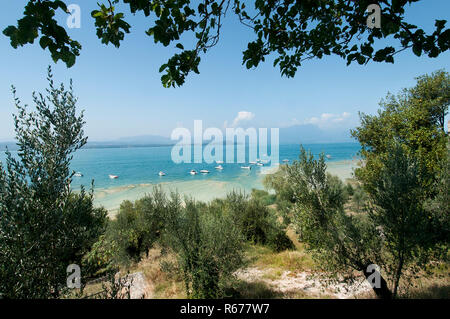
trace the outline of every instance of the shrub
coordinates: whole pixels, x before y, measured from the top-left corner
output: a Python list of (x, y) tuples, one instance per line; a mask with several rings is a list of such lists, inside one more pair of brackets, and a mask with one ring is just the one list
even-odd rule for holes
[(260, 201), (262, 205), (267, 206), (274, 204), (276, 201), (276, 195), (274, 194), (270, 194), (266, 191), (262, 190), (252, 189), (251, 196), (252, 199)]
[(127, 264), (131, 261), (139, 261), (142, 255), (148, 253), (148, 251), (159, 238), (163, 230), (165, 214), (167, 209), (167, 200), (161, 188), (154, 187), (152, 193), (134, 202), (126, 201), (122, 202), (118, 213), (115, 220), (110, 221), (107, 233), (108, 241), (112, 242), (116, 250), (115, 258), (115, 263), (120, 264)]
[(83, 276), (88, 277), (86, 278), (97, 277), (103, 275), (114, 269), (115, 267), (113, 262), (115, 253), (117, 252), (117, 248), (114, 242), (108, 240), (104, 233), (99, 237), (98, 241), (93, 244), (91, 250), (84, 255), (82, 259), (81, 265), (83, 270)]
[(178, 255), (178, 264), (185, 286), (188, 297), (197, 298), (219, 298), (224, 297), (225, 291), (234, 272), (242, 265), (243, 255), (242, 235), (239, 230), (229, 217), (224, 215), (213, 206), (197, 203), (189, 199), (185, 199), (185, 208), (182, 207), (180, 199), (177, 195), (172, 195), (167, 213), (165, 238), (164, 243)]
[(349, 196), (353, 196), (354, 192), (354, 190), (353, 186), (349, 183), (347, 183), (345, 187), (345, 190), (348, 195)]
[(368, 204), (369, 198), (365, 190), (359, 184), (354, 191), (354, 193), (352, 197), (352, 203), (353, 209), (357, 212), (362, 212), (365, 207)]
[(259, 200), (251, 198), (241, 193), (233, 192), (228, 195), (226, 199), (216, 202), (219, 205), (218, 210), (220, 210), (232, 220), (241, 231), (247, 242), (266, 245), (278, 250), (288, 249), (294, 246), (285, 233), (285, 229), (278, 220), (274, 212), (267, 207)]

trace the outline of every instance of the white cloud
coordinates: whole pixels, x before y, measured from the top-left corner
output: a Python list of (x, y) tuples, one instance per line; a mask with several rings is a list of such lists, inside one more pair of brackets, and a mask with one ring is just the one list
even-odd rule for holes
[(305, 124), (296, 118), (293, 118), (287, 121), (283, 121), (278, 124), (278, 125), (280, 128), (284, 128), (293, 126)]
[(351, 116), (352, 115), (348, 112), (344, 112), (340, 114), (327, 113), (323, 113), (318, 117), (314, 117), (310, 118), (305, 121), (305, 124), (313, 124), (318, 126), (321, 128), (328, 128), (339, 125), (345, 123), (346, 123), (350, 120)]
[[(231, 127), (236, 127), (243, 122), (247, 122), (251, 120), (255, 117), (255, 114), (251, 112), (245, 111), (239, 111), (237, 115), (234, 119), (231, 125)], [(228, 126), (228, 122), (226, 121), (225, 120), (224, 127), (226, 127)]]

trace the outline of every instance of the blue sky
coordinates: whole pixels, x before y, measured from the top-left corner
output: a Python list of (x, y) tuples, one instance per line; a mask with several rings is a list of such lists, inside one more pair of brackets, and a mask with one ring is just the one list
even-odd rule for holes
[[(190, 75), (184, 87), (173, 89), (162, 88), (158, 68), (170, 57), (175, 49), (153, 44), (153, 39), (143, 34), (150, 24), (142, 15), (126, 15), (127, 20), (132, 26), (132, 33), (128, 34), (120, 49), (102, 45), (95, 35), (94, 23), (89, 13), (96, 7), (96, 1), (86, 0), (72, 0), (82, 8), (82, 24), (80, 29), (70, 29), (68, 33), (82, 44), (83, 48), (75, 66), (68, 70), (63, 63), (53, 64), (48, 51), (43, 51), (37, 43), (14, 50), (10, 45), (7, 37), (0, 35), (0, 141), (11, 140), (14, 134), (11, 114), (15, 111), (10, 90), (11, 83), (17, 87), (19, 97), (25, 102), (31, 103), (31, 91), (44, 91), (46, 86), (45, 73), (48, 65), (52, 65), (56, 80), (66, 82), (73, 77), (76, 94), (79, 98), (79, 107), (85, 109), (86, 131), (91, 140), (109, 140), (121, 137), (154, 134), (168, 136), (176, 126), (191, 128), (195, 119), (204, 120), (204, 127), (217, 127), (222, 128), (226, 125), (251, 125), (259, 127), (284, 127), (296, 124), (312, 123), (326, 130), (352, 128), (358, 123), (358, 112), (375, 113), (378, 108), (378, 102), (389, 92), (397, 92), (402, 88), (414, 85), (414, 77), (440, 69), (449, 69), (450, 57), (449, 51), (435, 59), (414, 56), (411, 52), (404, 52), (397, 56), (395, 64), (372, 63), (366, 66), (354, 65), (347, 67), (344, 60), (333, 57), (305, 62), (293, 79), (282, 78), (270, 59), (256, 69), (248, 70), (241, 64), (242, 52), (253, 35), (248, 29), (238, 23), (230, 12), (223, 29), (220, 43), (207, 54), (202, 56), (199, 75)], [(413, 5), (406, 11), (409, 22), (422, 26), (428, 31), (434, 26), (434, 19), (449, 19), (450, 0), (426, 0)], [(2, 30), (22, 16), (25, 0), (3, 1), (0, 13), (0, 26)]]

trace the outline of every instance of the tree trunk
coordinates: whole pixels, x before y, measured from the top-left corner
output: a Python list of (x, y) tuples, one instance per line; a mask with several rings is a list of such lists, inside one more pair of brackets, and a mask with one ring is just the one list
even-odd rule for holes
[(395, 298), (397, 297), (397, 293), (400, 279), (402, 271), (404, 261), (403, 257), (400, 257), (400, 259), (396, 274), (395, 282), (394, 287), (393, 298)]
[(378, 298), (383, 299), (392, 299), (392, 294), (387, 285), (387, 283), (380, 273), (376, 270), (374, 271), (379, 275), (380, 279), (380, 285), (379, 287), (375, 287), (372, 282), (369, 281), (369, 277), (375, 273), (373, 272), (368, 272), (367, 267), (365, 267), (363, 271), (364, 277), (368, 280), (371, 285), (373, 290)]

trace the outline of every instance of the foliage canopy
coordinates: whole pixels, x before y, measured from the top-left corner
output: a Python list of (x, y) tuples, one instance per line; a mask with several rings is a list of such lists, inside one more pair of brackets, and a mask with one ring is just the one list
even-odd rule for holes
[[(99, 8), (91, 13), (94, 19), (98, 37), (102, 43), (119, 47), (125, 36), (131, 29), (131, 25), (125, 21), (125, 13), (119, 12), (118, 5), (132, 14), (142, 13), (149, 18), (151, 25), (146, 32), (155, 42), (167, 46), (173, 44), (181, 51), (173, 55), (158, 71), (164, 72), (161, 78), (164, 87), (181, 86), (190, 72), (199, 73), (200, 55), (207, 52), (219, 42), (226, 14), (231, 11), (243, 25), (253, 31), (255, 36), (244, 51), (242, 62), (248, 69), (256, 67), (270, 55), (274, 56), (274, 66), (279, 66), (282, 76), (293, 77), (304, 60), (332, 55), (340, 57), (350, 64), (354, 62), (364, 64), (370, 61), (393, 63), (395, 54), (405, 50), (411, 50), (418, 56), (436, 57), (449, 49), (450, 30), (445, 28), (446, 20), (436, 20), (434, 31), (428, 33), (423, 29), (408, 22), (405, 16), (405, 7), (420, 0), (381, 0), (377, 1), (381, 9), (381, 28), (369, 29), (366, 24), (367, 16), (366, 10), (373, 0), (314, 0), (300, 1), (288, 0), (252, 1), (253, 7), (247, 8), (248, 2), (240, 0), (209, 0), (193, 3), (188, 0), (108, 0), (108, 4), (99, 3)], [(67, 12), (67, 1), (57, 0), (29, 0), (25, 8), (23, 17), (18, 20), (17, 26), (9, 26), (2, 32), (10, 38), (11, 45), (15, 48), (38, 40), (41, 47), (49, 50), (54, 61), (62, 60), (69, 67), (73, 66), (81, 49), (81, 44), (69, 36), (66, 31), (54, 18), (56, 11)], [(395, 46), (383, 44), (385, 39), (392, 39)], [(192, 37), (194, 43), (191, 48), (185, 49), (188, 43), (192, 43)]]

